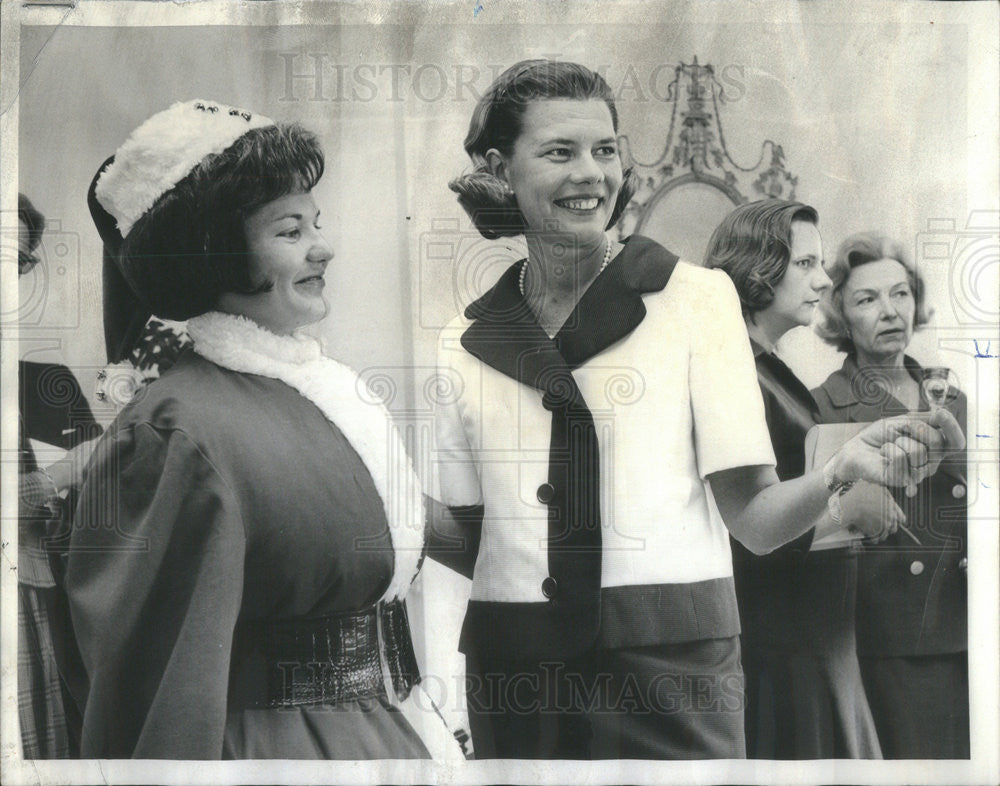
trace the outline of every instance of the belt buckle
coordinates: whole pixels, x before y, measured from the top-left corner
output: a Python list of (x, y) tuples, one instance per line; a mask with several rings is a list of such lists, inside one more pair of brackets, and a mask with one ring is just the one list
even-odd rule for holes
[(388, 601), (379, 601), (376, 616), (379, 654), (387, 695), (392, 703), (398, 705), (407, 699), (414, 685), (420, 681), (419, 669), (412, 643), (405, 602), (399, 599)]

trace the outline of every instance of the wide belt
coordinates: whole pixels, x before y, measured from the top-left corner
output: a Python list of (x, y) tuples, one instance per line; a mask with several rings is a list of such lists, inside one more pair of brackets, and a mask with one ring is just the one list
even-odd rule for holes
[(321, 704), (330, 706), (345, 703), (383, 698), (393, 703), (404, 701), (420, 677), (411, 638), (405, 602), (396, 600), (353, 612), (320, 617), (302, 617), (240, 623), (235, 636), (229, 695), (231, 709), (283, 708)]

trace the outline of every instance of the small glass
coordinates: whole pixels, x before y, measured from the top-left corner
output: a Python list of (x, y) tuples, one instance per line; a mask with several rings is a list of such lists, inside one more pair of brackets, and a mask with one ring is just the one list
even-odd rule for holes
[(957, 381), (951, 369), (946, 367), (929, 367), (924, 369), (921, 381), (921, 391), (931, 411), (935, 411), (943, 407), (954, 398), (954, 392), (957, 388)]
[[(920, 386), (922, 396), (926, 400), (931, 413), (944, 407), (955, 398), (957, 387), (957, 380), (952, 370), (947, 367), (941, 366), (937, 367), (928, 367), (923, 370)], [(906, 496), (911, 497), (916, 496), (917, 490), (915, 485), (907, 485), (906, 490)], [(917, 539), (910, 531), (903, 527), (904, 532), (919, 543)]]

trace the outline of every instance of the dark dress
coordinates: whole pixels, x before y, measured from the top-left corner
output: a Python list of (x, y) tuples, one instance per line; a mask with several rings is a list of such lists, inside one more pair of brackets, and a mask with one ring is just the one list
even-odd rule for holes
[(400, 711), (384, 698), (272, 709), (267, 702), (268, 677), (258, 651), (262, 634), (279, 623), (361, 610), (378, 602), (393, 576), (394, 551), (383, 505), (369, 469), (341, 431), (309, 399), (279, 380), (225, 369), (190, 351), (125, 409), (97, 449), (77, 513), (67, 573), (68, 592), (81, 655), (90, 679), (84, 717), (83, 757), (203, 759), (236, 758), (427, 758), (428, 750)]
[[(884, 756), (895, 759), (968, 758), (970, 754), (967, 642), (967, 500), (965, 451), (947, 458), (934, 476), (923, 482), (914, 498), (894, 489), (892, 494), (906, 515), (906, 525), (923, 544), (919, 546), (899, 531), (880, 544), (866, 546), (859, 558), (857, 633), (860, 664)], [(882, 389), (876, 378), (866, 379), (852, 356), (814, 392), (822, 422), (867, 422), (907, 412), (903, 404)], [(967, 398), (952, 388), (946, 406), (965, 430)], [(903, 361), (914, 380), (921, 380), (922, 368), (908, 356)], [(921, 410), (928, 408), (921, 392)]]
[[(863, 689), (855, 649), (854, 613), (857, 565), (855, 551), (845, 547), (810, 551), (814, 530), (810, 530), (797, 539), (765, 556), (754, 555), (733, 539), (734, 572), (741, 618), (743, 663), (747, 686), (746, 728), (748, 757), (764, 759), (881, 758), (871, 714)], [(808, 390), (782, 361), (751, 341), (777, 465), (777, 473), (782, 482), (805, 474), (804, 442), (807, 431), (816, 423), (816, 405)]]
[[(19, 511), (18, 564), (18, 702), (24, 759), (64, 758), (78, 751), (76, 710), (59, 675), (60, 654), (68, 647), (65, 604), (49, 561), (49, 545), (58, 540), (60, 528), (67, 518), (67, 506), (61, 499), (50, 506), (34, 504), (22, 499)], [(19, 473), (24, 477), (49, 462), (36, 456), (30, 440), (52, 445), (64, 452), (102, 432), (73, 373), (65, 365), (21, 360), (19, 364)]]

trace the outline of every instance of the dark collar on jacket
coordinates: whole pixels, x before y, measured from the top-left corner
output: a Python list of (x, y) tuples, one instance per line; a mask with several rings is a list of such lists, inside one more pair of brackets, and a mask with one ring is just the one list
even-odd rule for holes
[(642, 294), (663, 290), (679, 258), (651, 239), (634, 234), (626, 240), (623, 250), (585, 292), (556, 336), (551, 339), (541, 327), (519, 290), (520, 261), (509, 267), (494, 286), (465, 310), (465, 317), (474, 320), (460, 339), (463, 347), (482, 362), (527, 385), (545, 391), (553, 384), (552, 376), (574, 369), (631, 333), (644, 319), (646, 312)]
[(806, 430), (817, 421), (818, 408), (810, 391), (788, 366), (774, 353), (768, 351), (750, 336), (750, 343), (754, 355), (758, 381), (763, 391), (782, 403), (787, 411), (796, 414)]
[[(828, 395), (835, 408), (856, 407), (870, 409), (873, 421), (883, 417), (883, 410), (896, 411), (905, 411), (904, 405), (887, 391), (881, 383), (882, 376), (878, 369), (864, 369), (860, 368), (854, 355), (848, 355), (840, 369), (832, 374), (821, 387)], [(919, 383), (922, 378), (923, 369), (917, 361), (908, 356), (904, 356), (904, 366), (911, 377)], [(921, 399), (923, 405), (923, 393)]]

